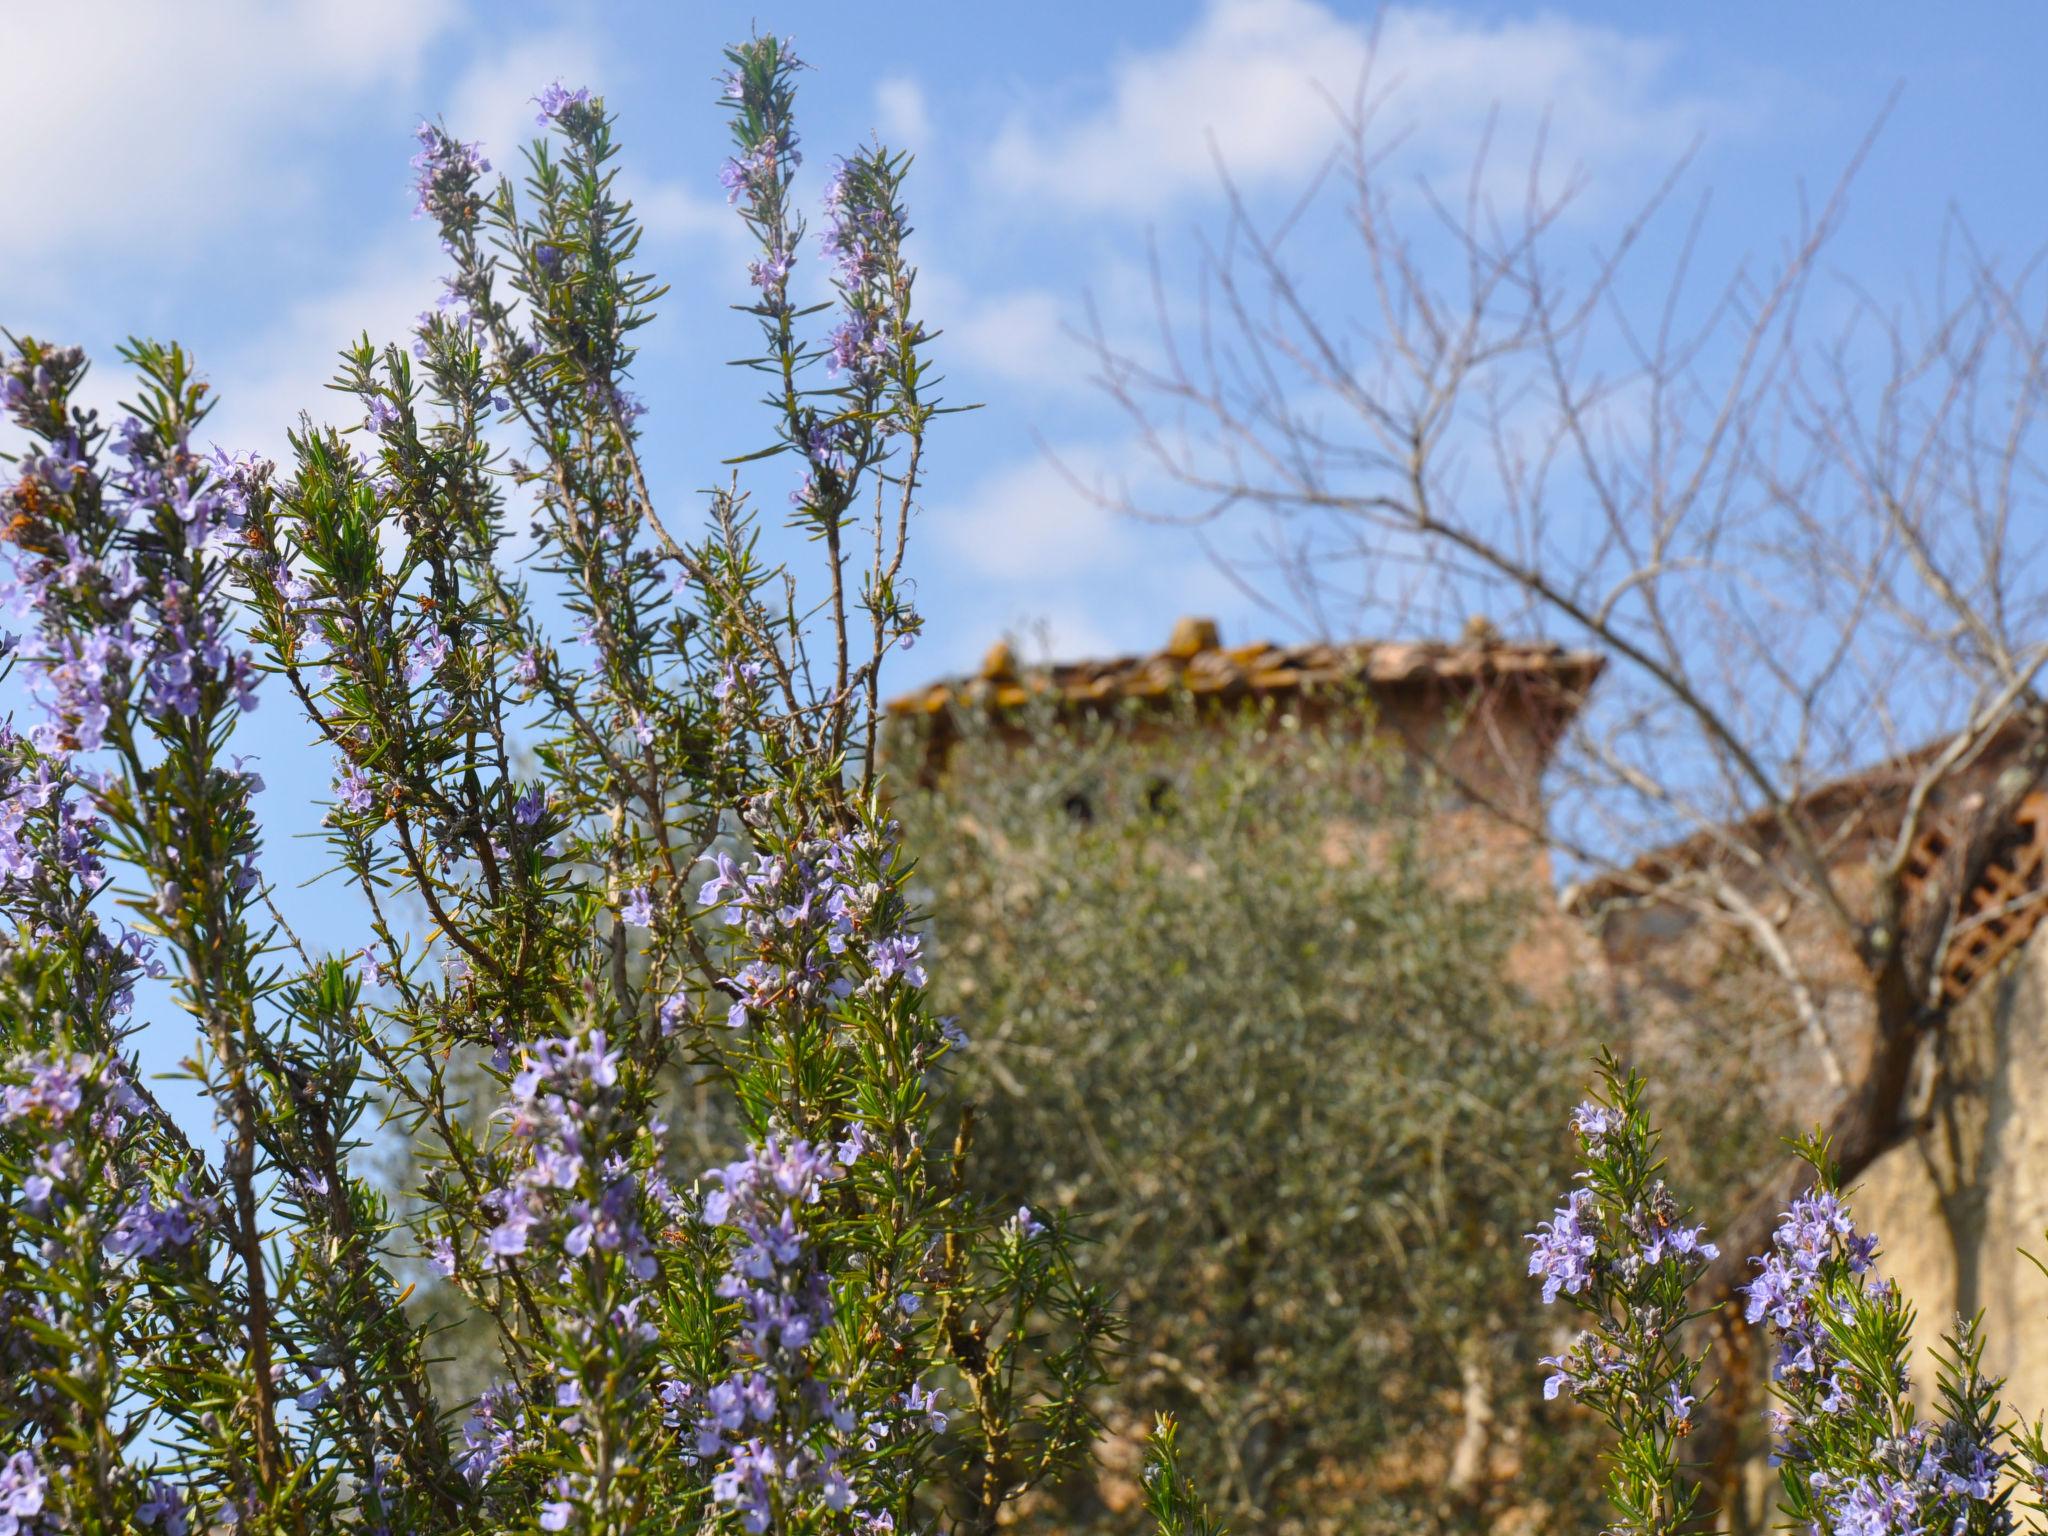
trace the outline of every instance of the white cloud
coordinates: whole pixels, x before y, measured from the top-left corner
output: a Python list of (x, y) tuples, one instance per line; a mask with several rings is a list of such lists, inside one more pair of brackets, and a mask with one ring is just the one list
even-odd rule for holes
[(297, 302), (235, 352), (216, 372), (222, 405), (206, 426), (211, 438), (227, 449), (255, 451), (283, 460), (286, 434), (304, 410), (319, 424), (355, 425), (363, 418), (361, 405), (326, 388), (337, 371), (337, 353), (366, 332), (375, 345), (408, 340), (415, 315), (433, 305), (446, 259), (423, 229), (409, 228), (367, 252), (355, 271), (340, 286)]
[(919, 82), (908, 76), (889, 76), (880, 81), (876, 88), (877, 131), (891, 149), (921, 150), (929, 140), (929, 116), (925, 94)]
[(61, 281), (53, 255), (91, 241), (154, 251), (186, 244), (199, 230), (247, 207), (288, 208), (317, 194), (294, 168), (290, 150), (296, 138), (331, 123), (339, 103), (369, 92), (400, 92), (414, 86), (428, 46), (454, 18), (457, 0), (354, 0), (345, 8), (315, 0), (223, 0), (204, 6), (163, 5), (156, 0), (74, 0), (65, 4), (11, 8), (5, 25), (10, 149), (0, 160), (0, 205), (13, 211), (0, 259), (10, 283)]
[(705, 241), (735, 252), (748, 247), (748, 236), (742, 220), (723, 199), (701, 195), (680, 179), (641, 184), (624, 177), (634, 208), (650, 236), (673, 241)]
[(1043, 121), (1014, 116), (997, 135), (987, 172), (1002, 196), (1087, 210), (1155, 213), (1185, 195), (1214, 189), (1213, 142), (1234, 175), (1247, 182), (1304, 179), (1333, 145), (1339, 132), (1330, 97), (1349, 104), (1371, 62), (1369, 98), (1386, 97), (1376, 126), (1383, 142), (1403, 136), (1404, 168), (1426, 175), (1464, 174), (1495, 112), (1494, 154), (1505, 188), (1519, 188), (1539, 132), (1547, 138), (1546, 162), (1558, 172), (1667, 160), (1684, 149), (1708, 118), (1708, 103), (1676, 92), (1666, 77), (1670, 47), (1564, 17), (1546, 16), (1490, 24), (1442, 12), (1392, 8), (1381, 15), (1375, 52), (1372, 24), (1341, 19), (1316, 0), (1214, 0), (1181, 40), (1157, 52), (1128, 56), (1113, 69), (1108, 100), (1098, 112)]
[(1041, 288), (1000, 293), (979, 301), (962, 293), (950, 304), (929, 309), (944, 328), (940, 355), (950, 362), (955, 357), (984, 375), (1010, 382), (1047, 387), (1081, 387), (1089, 362), (1085, 351), (1066, 331), (1067, 307), (1058, 296)]
[(1115, 464), (1129, 461), (1087, 446), (1057, 449), (1051, 458), (1041, 453), (993, 472), (953, 505), (934, 511), (927, 520), (935, 539), (959, 565), (978, 574), (1013, 579), (1097, 572), (1124, 557), (1130, 544), (1128, 527), (1091, 492), (1116, 494)]

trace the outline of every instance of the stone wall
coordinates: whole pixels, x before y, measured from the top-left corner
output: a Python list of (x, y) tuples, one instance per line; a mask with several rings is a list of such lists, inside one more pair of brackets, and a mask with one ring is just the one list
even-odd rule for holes
[(1987, 1371), (2009, 1378), (2008, 1404), (2029, 1419), (2048, 1410), (2048, 1279), (2021, 1253), (2024, 1248), (2048, 1260), (2048, 1079), (2048, 931), (2038, 932), (2011, 962), (1967, 998), (1945, 1047), (1941, 1088), (1928, 1107), (1921, 1132), (1865, 1171), (1855, 1203), (1858, 1219), (1883, 1239), (1882, 1271), (1900, 1282), (1919, 1310), (1919, 1394), (1931, 1393), (1936, 1372), (1928, 1351), (1958, 1314), (1984, 1313)]

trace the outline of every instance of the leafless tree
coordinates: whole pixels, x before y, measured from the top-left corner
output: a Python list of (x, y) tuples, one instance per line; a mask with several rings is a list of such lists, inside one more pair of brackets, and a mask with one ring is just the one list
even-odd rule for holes
[[(2048, 768), (2048, 505), (2041, 452), (2048, 402), (2048, 299), (2037, 263), (2001, 265), (1952, 218), (1926, 300), (1894, 309), (1830, 268), (1856, 163), (1768, 261), (1748, 261), (1711, 288), (1691, 281), (1707, 206), (1683, 207), (1684, 164), (1589, 258), (1578, 181), (1552, 187), (1539, 149), (1505, 200), (1486, 152), (1456, 199), (1392, 176), (1371, 80), (1336, 112), (1340, 147), (1297, 205), (1269, 218), (1222, 173), (1228, 208), (1185, 287), (1153, 265), (1158, 335), (1139, 346), (1094, 328), (1099, 379), (1143, 444), (1151, 493), (1109, 493), (1126, 512), (1186, 522), (1221, 547), (1255, 532), (1276, 558), (1232, 569), (1264, 598), (1327, 626), (1446, 602), (1605, 653), (1609, 672), (1561, 753), (1544, 838), (1612, 899), (1678, 908), (1754, 947), (1805, 1042), (1796, 1053), (1833, 1095), (1825, 1126), (1850, 1178), (1908, 1133), (1916, 1075), (1951, 1022), (1955, 962), (1976, 931), (2038, 898), (2036, 884), (1990, 910), (1965, 903), (2011, 854), (2015, 817)], [(1729, 1294), (1804, 1175), (1789, 1164), (1763, 1181), (1724, 1235), (1717, 1294)], [(1853, 1029), (1827, 1001), (1845, 977), (1859, 1004)]]

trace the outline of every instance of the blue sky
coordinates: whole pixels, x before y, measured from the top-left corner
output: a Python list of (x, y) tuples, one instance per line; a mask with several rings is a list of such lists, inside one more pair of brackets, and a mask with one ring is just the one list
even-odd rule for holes
[(219, 435), (236, 446), (274, 446), (298, 409), (322, 410), (331, 351), (361, 328), (389, 336), (432, 299), (440, 259), (426, 227), (411, 220), (405, 163), (416, 118), (437, 111), (508, 166), (532, 119), (527, 97), (556, 74), (598, 87), (621, 116), (632, 178), (650, 222), (649, 262), (676, 287), (639, 369), (656, 459), (674, 506), (755, 436), (747, 392), (719, 363), (746, 343), (744, 324), (721, 308), (741, 291), (741, 249), (714, 182), (724, 135), (711, 84), (721, 41), (755, 22), (792, 33), (815, 69), (805, 88), (811, 167), (871, 131), (920, 155), (912, 190), (929, 315), (943, 327), (952, 398), (986, 405), (940, 439), (916, 558), (930, 641), (902, 663), (897, 682), (969, 663), (1001, 632), (1039, 627), (1062, 655), (1152, 646), (1179, 611), (1215, 611), (1239, 638), (1281, 626), (1250, 611), (1184, 536), (1117, 523), (1067, 486), (1039, 445), (1089, 476), (1134, 468), (1129, 441), (1086, 383), (1087, 357), (1062, 334), (1092, 292), (1116, 331), (1145, 331), (1143, 241), (1152, 234), (1170, 266), (1217, 211), (1209, 136), (1255, 197), (1283, 197), (1333, 137), (1314, 85), (1348, 91), (1376, 15), (1393, 120), (1410, 134), (1397, 175), (1455, 172), (1489, 106), (1500, 106), (1499, 159), (1511, 164), (1547, 108), (1555, 163), (1583, 165), (1593, 186), (1582, 215), (1589, 242), (1697, 136), (1704, 147), (1685, 190), (1711, 193), (1706, 264), (1776, 247), (1792, 224), (1799, 187), (1830, 182), (1896, 83), (1905, 93), (1861, 182), (1838, 259), (1880, 292), (1910, 287), (1951, 200), (1994, 250), (2039, 244), (2044, 184), (2033, 63), (2043, 57), (2048, 12), (2027, 6), (1815, 8), (1465, 5), (1385, 10), (1333, 0), (859, 7), (794, 0), (774, 15), (754, 4), (540, 6), (405, 0), (303, 5), (214, 0), (186, 7), (86, 3), (14, 12), (0, 27), (14, 80), (0, 292), (5, 324), (106, 349), (126, 331), (180, 335), (220, 387)]
[[(722, 42), (758, 23), (792, 34), (812, 66), (802, 109), (814, 191), (832, 152), (872, 133), (919, 155), (910, 193), (928, 317), (943, 328), (950, 399), (988, 407), (944, 424), (913, 557), (928, 639), (894, 665), (898, 688), (968, 666), (1006, 631), (1061, 656), (1156, 648), (1178, 613), (1213, 613), (1231, 640), (1290, 633), (1281, 617), (1255, 611), (1183, 532), (1120, 522), (1078, 492), (1046, 456), (1104, 481), (1141, 473), (1128, 432), (1087, 384), (1088, 357), (1066, 334), (1092, 294), (1111, 332), (1142, 346), (1151, 307), (1143, 251), (1155, 239), (1171, 283), (1219, 207), (1210, 143), (1257, 204), (1278, 207), (1331, 145), (1335, 129), (1315, 87), (1350, 91), (1377, 18), (1388, 123), (1406, 135), (1391, 172), (1409, 179), (1455, 175), (1497, 108), (1496, 155), (1513, 164), (1546, 119), (1553, 164), (1583, 169), (1590, 186), (1570, 229), (1590, 246), (1697, 140), (1685, 196), (1711, 195), (1700, 262), (1721, 269), (1781, 245), (1808, 195), (1831, 183), (1897, 84), (1904, 93), (1859, 181), (1835, 260), (1877, 296), (1909, 303), (1926, 281), (1944, 214), (1954, 206), (1989, 250), (2018, 258), (2044, 244), (2038, 62), (2048, 54), (2048, 7), (1485, 5), (1379, 8), (1333, 0), (983, 4), (513, 4), (380, 0), (327, 4), (71, 2), (0, 19), (10, 81), (9, 148), (0, 159), (0, 325), (89, 347), (104, 358), (99, 391), (116, 398), (111, 346), (129, 332), (178, 337), (196, 351), (222, 396), (214, 428), (223, 445), (276, 451), (298, 410), (344, 414), (323, 388), (335, 348), (361, 331), (392, 338), (435, 296), (441, 259), (427, 226), (412, 221), (407, 165), (415, 121), (436, 112), (508, 168), (533, 122), (529, 98), (554, 76), (599, 90), (621, 118), (631, 187), (648, 221), (647, 262), (675, 287), (638, 368), (658, 488), (677, 509), (717, 475), (717, 460), (761, 441), (747, 378), (720, 365), (748, 345), (747, 324), (722, 306), (744, 295), (744, 252), (715, 180), (725, 136), (713, 82)], [(272, 872), (304, 878), (328, 768), (276, 698), (247, 730), (271, 780)], [(318, 892), (291, 901), (316, 934), (332, 926)], [(1328, 275), (1342, 287), (1342, 247), (1330, 229)]]

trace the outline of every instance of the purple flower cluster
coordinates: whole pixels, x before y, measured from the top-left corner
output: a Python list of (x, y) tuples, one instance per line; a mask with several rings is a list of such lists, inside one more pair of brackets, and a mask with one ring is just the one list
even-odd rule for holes
[(591, 94), (588, 88), (567, 89), (558, 78), (533, 99), (538, 109), (536, 123), (543, 127), (552, 122), (561, 122), (566, 126), (573, 124), (579, 116), (577, 109), (587, 109), (591, 103)]
[(806, 1244), (797, 1222), (797, 1210), (818, 1202), (824, 1185), (838, 1176), (841, 1167), (834, 1153), (801, 1140), (781, 1141), (771, 1136), (748, 1156), (711, 1173), (721, 1186), (706, 1197), (701, 1218), (709, 1226), (732, 1226), (746, 1242), (736, 1251), (732, 1270), (721, 1283), (720, 1294), (746, 1304), (741, 1336), (751, 1354), (763, 1360), (800, 1355), (831, 1320), (833, 1306), (824, 1275), (805, 1263)]
[[(75, 1053), (67, 1057), (31, 1058), (19, 1065), (27, 1080), (0, 1090), (0, 1125), (25, 1125), (38, 1131), (68, 1127), (89, 1098), (96, 1100), (83, 1125), (94, 1139), (112, 1143), (125, 1132), (131, 1116), (143, 1110), (143, 1101), (120, 1064)], [(69, 1165), (70, 1142), (61, 1141), (41, 1155), (50, 1160), (49, 1177), (60, 1177)], [(38, 1190), (34, 1178), (30, 1179), (32, 1198), (48, 1194)]]
[(76, 1149), (70, 1140), (63, 1139), (39, 1150), (33, 1155), (31, 1163), (33, 1171), (24, 1179), (22, 1188), (27, 1207), (31, 1213), (40, 1215), (48, 1212), (56, 1196), (58, 1183), (73, 1180), (78, 1170)]
[(552, 1479), (548, 1485), (549, 1497), (539, 1505), (537, 1524), (544, 1532), (559, 1532), (567, 1529), (574, 1513), (573, 1497), (575, 1486), (570, 1477), (565, 1474)]
[(627, 925), (640, 928), (651, 928), (654, 921), (654, 904), (651, 889), (646, 886), (637, 886), (627, 892), (621, 910), (621, 918)]
[[(1825, 1294), (1828, 1271), (1838, 1266), (1860, 1280), (1868, 1274), (1878, 1251), (1876, 1235), (1859, 1235), (1844, 1203), (1831, 1191), (1813, 1189), (1793, 1201), (1773, 1235), (1771, 1253), (1751, 1261), (1760, 1272), (1744, 1289), (1747, 1319), (1752, 1325), (1768, 1320), (1780, 1344), (1774, 1374), (1827, 1377), (1832, 1365)], [(1826, 1401), (1839, 1401), (1839, 1394), (1830, 1393)]]
[[(158, 717), (195, 715), (207, 683), (223, 685), (244, 710), (255, 707), (256, 672), (250, 657), (226, 644), (221, 606), (169, 575), (152, 584), (142, 613), (154, 618), (153, 634), (138, 625), (137, 602), (145, 586), (132, 561), (105, 552), (140, 512), (146, 528), (193, 551), (236, 536), (246, 524), (248, 493), (261, 467), (219, 455), (210, 466), (199, 464), (180, 448), (171, 461), (147, 425), (128, 417), (111, 436), (124, 467), (109, 478), (92, 516), (103, 520), (109, 543), (91, 549), (71, 530), (24, 549), (15, 569), (15, 588), (42, 615), (43, 647), (29, 682), (47, 717), (30, 739), (50, 756), (98, 751), (132, 683), (141, 681), (145, 710)], [(28, 456), (17, 500), (37, 481), (34, 497), (69, 493), (91, 467), (68, 438), (54, 455)]]
[[(761, 676), (762, 668), (756, 661), (727, 662), (719, 679), (711, 689), (711, 696), (722, 703), (732, 697), (736, 690), (750, 688)], [(678, 576), (677, 586), (679, 590), (688, 583), (688, 575)]]
[[(1870, 1310), (1899, 1307), (1890, 1285), (1873, 1274), (1877, 1239), (1858, 1232), (1843, 1201), (1832, 1191), (1816, 1187), (1793, 1201), (1773, 1235), (1772, 1251), (1753, 1262), (1760, 1272), (1746, 1288), (1749, 1321), (1768, 1322), (1780, 1346), (1774, 1369), (1781, 1402), (1770, 1414), (1779, 1460), (1800, 1468), (1823, 1516), (1818, 1524), (1839, 1536), (1933, 1536), (1937, 1531), (2010, 1530), (2009, 1515), (1981, 1507), (1994, 1502), (2001, 1472), (2010, 1458), (1998, 1448), (1996, 1403), (1981, 1411), (1966, 1405), (1977, 1384), (1966, 1379), (1957, 1394), (1944, 1382), (1943, 1395), (1955, 1416), (1935, 1421), (1916, 1421), (1904, 1400), (1907, 1382), (1903, 1358), (1880, 1373), (1846, 1359), (1833, 1330), (1860, 1326)], [(1843, 1437), (1874, 1431), (1866, 1452), (1844, 1462)]]
[[(528, 1161), (505, 1186), (485, 1196), (486, 1205), (498, 1219), (486, 1244), (494, 1264), (527, 1252), (534, 1229), (558, 1224), (561, 1251), (574, 1260), (593, 1249), (621, 1255), (630, 1273), (641, 1279), (652, 1278), (656, 1264), (639, 1216), (639, 1180), (619, 1157), (594, 1170), (588, 1167), (594, 1122), (614, 1107), (620, 1052), (609, 1048), (603, 1030), (584, 1036), (544, 1040), (526, 1048), (523, 1068), (512, 1079), (508, 1130), (527, 1151)], [(553, 1198), (557, 1192), (577, 1196), (558, 1213)]]
[(862, 165), (841, 158), (824, 192), (826, 223), (820, 244), (834, 263), (835, 280), (846, 289), (861, 289), (880, 277), (908, 229), (902, 227), (894, 209), (874, 196), (875, 182)]
[(147, 1486), (144, 1497), (135, 1510), (136, 1523), (161, 1531), (163, 1536), (187, 1536), (191, 1528), (191, 1517), (182, 1494), (172, 1485), (160, 1478), (152, 1478)]
[(844, 315), (829, 337), (828, 365), (833, 374), (846, 376), (859, 387), (872, 388), (886, 370), (898, 337), (890, 272), (909, 230), (893, 201), (891, 180), (871, 160), (840, 161), (825, 191), (825, 224), (820, 243), (834, 267), (834, 281), (841, 293)]
[(44, 348), (32, 363), (25, 356), (0, 372), (0, 406), (23, 429), (38, 433), (61, 432), (65, 425), (63, 403), (73, 383), (85, 370), (87, 358), (81, 347)]
[(749, 263), (749, 281), (763, 292), (765, 304), (778, 311), (787, 305), (786, 294), (787, 283), (796, 259), (795, 252), (779, 248), (770, 251)]
[(487, 1389), (476, 1401), (463, 1427), (464, 1448), (457, 1455), (457, 1465), (471, 1484), (481, 1484), (516, 1449), (519, 1433), (525, 1423), (525, 1409), (515, 1384), (500, 1381)]
[(718, 1294), (741, 1303), (737, 1369), (699, 1396), (685, 1384), (671, 1383), (661, 1395), (672, 1424), (693, 1416), (695, 1458), (725, 1460), (710, 1484), (714, 1501), (736, 1508), (747, 1531), (765, 1531), (779, 1490), (783, 1503), (813, 1494), (831, 1511), (845, 1511), (853, 1504), (853, 1491), (839, 1464), (844, 1449), (827, 1429), (844, 1438), (854, 1427), (854, 1414), (813, 1372), (810, 1350), (835, 1316), (829, 1280), (799, 1218), (842, 1171), (843, 1152), (772, 1136), (744, 1158), (711, 1173), (718, 1186), (704, 1198), (702, 1221), (734, 1232), (732, 1259)]
[(474, 217), (480, 202), (474, 190), (477, 180), (491, 169), (489, 161), (482, 156), (480, 144), (460, 142), (435, 124), (422, 121), (416, 130), (420, 149), (412, 159), (417, 197), (415, 217), (431, 216), (443, 224), (466, 222)]
[(187, 1248), (220, 1213), (219, 1201), (193, 1191), (188, 1175), (180, 1177), (167, 1204), (159, 1206), (147, 1191), (129, 1200), (102, 1241), (106, 1252), (115, 1257), (156, 1258), (166, 1250)]
[(1528, 1235), (1533, 1247), (1527, 1273), (1543, 1279), (1542, 1298), (1546, 1305), (1555, 1303), (1560, 1293), (1577, 1296), (1590, 1282), (1597, 1249), (1597, 1238), (1585, 1225), (1595, 1199), (1591, 1191), (1582, 1187), (1569, 1193), (1566, 1204), (1556, 1209), (1551, 1220), (1540, 1224), (1537, 1232)]
[(34, 1060), (26, 1064), (27, 1082), (9, 1085), (0, 1095), (0, 1125), (28, 1118), (61, 1124), (81, 1107), (84, 1087), (93, 1075), (93, 1061), (82, 1053), (59, 1059)]
[(130, 509), (165, 509), (171, 512), (177, 539), (194, 552), (218, 544), (232, 548), (246, 526), (249, 493), (253, 484), (270, 472), (270, 464), (247, 455), (231, 455), (217, 451), (207, 465), (205, 479), (197, 481), (183, 469), (190, 461), (180, 454), (180, 472), (173, 474), (163, 461), (156, 439), (143, 422), (129, 417), (115, 433), (114, 444), (125, 465), (112, 486)]
[(1578, 1105), (1571, 1117), (1571, 1124), (1590, 1156), (1599, 1156), (1604, 1149), (1605, 1139), (1623, 1126), (1624, 1117), (1614, 1110), (1589, 1100)]
[(1637, 1254), (1641, 1262), (1647, 1265), (1660, 1263), (1668, 1259), (1683, 1258), (1711, 1261), (1719, 1257), (1719, 1246), (1706, 1240), (1704, 1226), (1655, 1225)]
[(738, 155), (727, 159), (719, 171), (720, 184), (726, 190), (728, 203), (736, 203), (743, 195), (751, 201), (778, 191), (783, 181), (803, 164), (795, 130), (784, 128), (763, 134)]
[(159, 590), (164, 621), (149, 657), (145, 679), (146, 707), (152, 715), (193, 717), (200, 710), (202, 687), (213, 682), (232, 692), (239, 708), (246, 712), (256, 708), (257, 673), (249, 654), (232, 650), (221, 638), (222, 619), (213, 609), (196, 607), (188, 588), (172, 580)]
[(811, 840), (785, 855), (765, 855), (743, 866), (721, 851), (710, 856), (717, 872), (701, 886), (697, 898), (705, 909), (722, 910), (725, 921), (742, 933), (755, 953), (726, 983), (734, 998), (726, 1019), (731, 1028), (744, 1028), (753, 1016), (787, 1003), (803, 1006), (851, 996), (859, 989), (879, 990), (898, 980), (916, 988), (926, 984), (919, 937), (885, 918), (882, 885), (863, 876), (860, 861), (872, 852), (875, 865), (885, 873), (892, 859), (891, 849), (872, 850), (865, 834), (851, 833), (832, 838)]
[(1880, 1440), (1872, 1452), (1880, 1470), (1850, 1476), (1816, 1469), (1807, 1480), (1828, 1513), (1827, 1528), (1837, 1536), (1933, 1536), (1945, 1525), (1958, 1534), (1967, 1528), (1967, 1505), (1994, 1499), (1999, 1475), (2009, 1458), (1960, 1425), (1914, 1422), (1899, 1435)]
[(1556, 1400), (1561, 1390), (1575, 1397), (1586, 1393), (1601, 1381), (1625, 1373), (1633, 1362), (1613, 1343), (1588, 1331), (1580, 1331), (1564, 1354), (1541, 1357), (1539, 1363), (1552, 1368), (1552, 1374), (1545, 1379), (1542, 1390), (1545, 1400)]
[[(87, 893), (97, 890), (108, 877), (98, 852), (102, 828), (100, 821), (83, 800), (64, 794), (71, 779), (47, 760), (39, 764), (32, 775), (17, 778), (0, 792), (0, 882), (28, 884), (47, 874), (61, 882), (72, 878)], [(52, 824), (45, 833), (33, 814), (55, 806)], [(0, 747), (12, 744), (13, 738), (0, 726)]]
[(31, 740), (40, 751), (55, 756), (98, 751), (104, 744), (114, 702), (121, 698), (138, 643), (131, 625), (89, 630), (81, 635), (52, 634), (47, 637), (47, 653), (29, 679), (30, 690), (44, 709), (46, 719), (31, 732)]
[(39, 1536), (51, 1527), (43, 1519), (50, 1483), (32, 1452), (25, 1449), (14, 1451), (0, 1467), (0, 1536)]
[(374, 785), (370, 778), (358, 768), (351, 764), (336, 783), (337, 802), (341, 809), (352, 815), (363, 815), (372, 810), (375, 803)]

